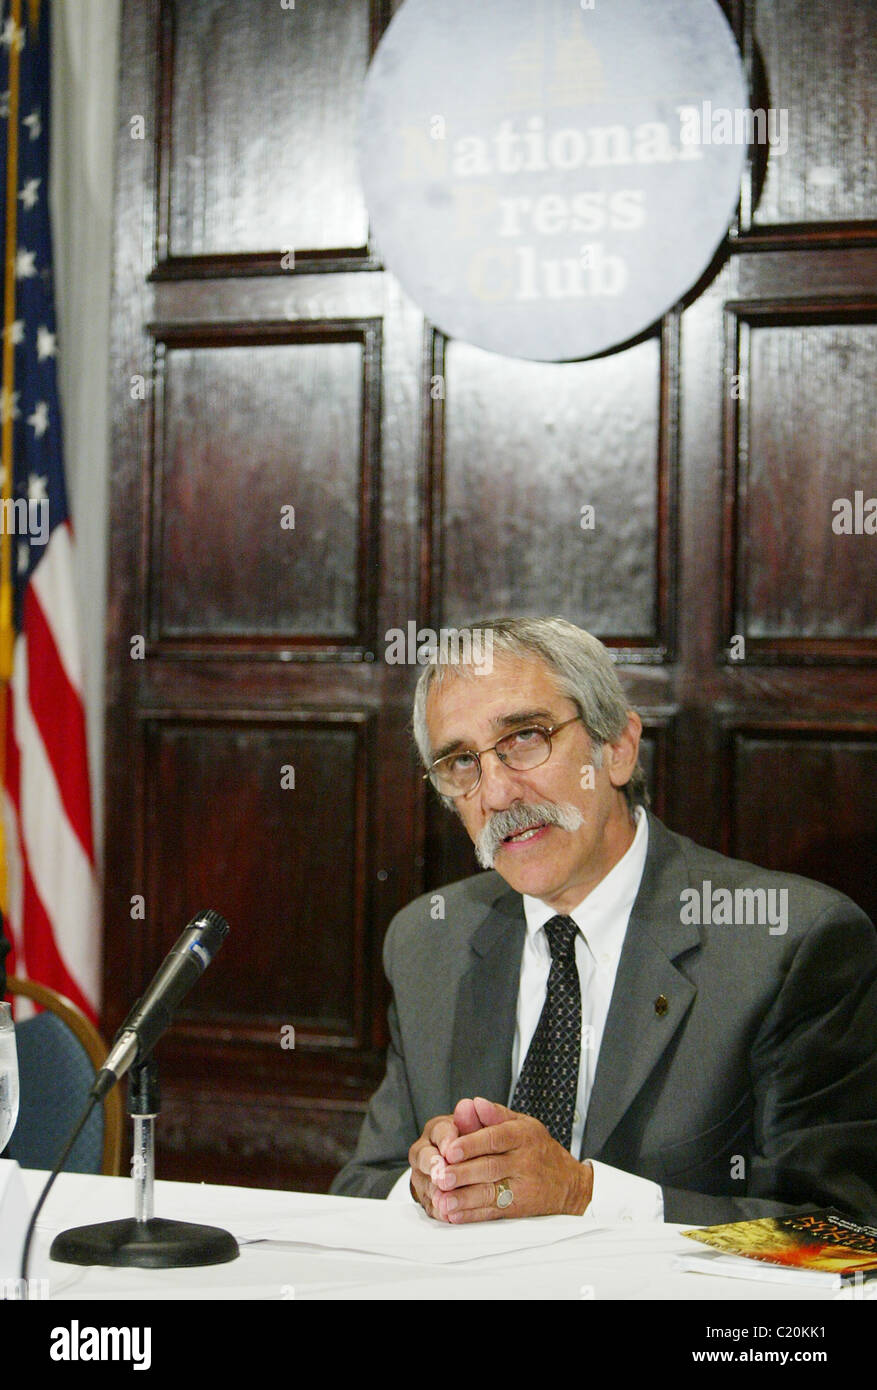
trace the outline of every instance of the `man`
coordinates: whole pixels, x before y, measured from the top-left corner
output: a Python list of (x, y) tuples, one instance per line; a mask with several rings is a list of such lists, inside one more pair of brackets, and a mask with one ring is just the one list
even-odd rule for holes
[(438, 660), (424, 669), (415, 696), (414, 733), (432, 784), (461, 818), (486, 872), (414, 901), (392, 921), (383, 957), (393, 992), (386, 1077), (371, 1102), (354, 1156), (332, 1184), (336, 1194), (416, 1199), (430, 1216), (450, 1223), (551, 1213), (572, 1213), (596, 1222), (646, 1219), (713, 1224), (832, 1204), (859, 1220), (877, 1218), (877, 935), (865, 914), (843, 895), (805, 879), (734, 862), (672, 833), (646, 810), (638, 750), (642, 722), (627, 704), (609, 655), (595, 638), (561, 619), (490, 623), (490, 665)]

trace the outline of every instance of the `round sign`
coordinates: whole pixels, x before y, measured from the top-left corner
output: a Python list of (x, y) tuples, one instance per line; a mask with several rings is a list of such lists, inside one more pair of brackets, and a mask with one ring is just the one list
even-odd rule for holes
[(625, 342), (655, 322), (695, 284), (712, 259), (735, 211), (751, 121), (738, 45), (715, 0), (423, 0), (405, 0), (383, 36), (366, 78), (360, 138), (361, 174), (376, 244), (384, 262), (432, 322), (449, 335), (506, 355), (556, 361), (583, 358)]

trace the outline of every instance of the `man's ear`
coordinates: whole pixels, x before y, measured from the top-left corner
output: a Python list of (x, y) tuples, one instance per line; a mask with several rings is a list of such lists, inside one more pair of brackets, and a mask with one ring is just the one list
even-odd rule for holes
[(621, 788), (630, 780), (637, 763), (642, 727), (642, 721), (635, 711), (629, 710), (626, 727), (615, 741), (604, 745), (604, 765), (607, 769), (612, 787)]

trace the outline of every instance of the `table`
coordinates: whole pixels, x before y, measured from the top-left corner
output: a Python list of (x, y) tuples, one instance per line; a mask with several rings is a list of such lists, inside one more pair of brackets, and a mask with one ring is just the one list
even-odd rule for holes
[[(67, 1227), (133, 1215), (132, 1180), (65, 1173), (57, 1181), (40, 1216), (30, 1274), (48, 1277), (50, 1300), (480, 1300), (484, 1299), (604, 1301), (611, 1300), (706, 1301), (714, 1304), (787, 1302), (822, 1303), (854, 1298), (854, 1290), (835, 1291), (685, 1272), (674, 1268), (674, 1257), (691, 1252), (694, 1244), (680, 1234), (684, 1227), (665, 1224), (614, 1227), (568, 1235), (573, 1218), (549, 1217), (465, 1227), (436, 1227), (413, 1205), (238, 1187), (159, 1181), (155, 1185), (155, 1216), (215, 1224), (231, 1230), (241, 1244), (240, 1258), (224, 1265), (180, 1270), (123, 1269), (75, 1266), (49, 1261), (48, 1250), (54, 1235)], [(486, 1227), (505, 1228), (496, 1238), (553, 1240), (527, 1249), (498, 1248), (461, 1262), (456, 1259), (459, 1238), (495, 1240)], [(348, 1234), (352, 1244), (385, 1239), (391, 1248), (411, 1249), (411, 1240), (428, 1238), (413, 1260), (385, 1251), (337, 1248)], [(47, 1175), (27, 1170), (22, 1174), (30, 1201), (35, 1200)]]

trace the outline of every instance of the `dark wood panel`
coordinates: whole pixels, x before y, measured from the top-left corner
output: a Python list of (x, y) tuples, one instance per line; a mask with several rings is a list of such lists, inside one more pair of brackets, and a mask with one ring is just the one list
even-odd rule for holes
[(810, 304), (817, 297), (825, 296), (848, 301), (858, 296), (873, 301), (877, 298), (877, 251), (873, 248), (848, 248), (835, 245), (826, 247), (817, 255), (805, 250), (771, 250), (768, 255), (765, 249), (754, 252), (740, 252), (734, 259), (737, 275), (739, 297), (743, 302), (772, 301), (787, 302), (794, 297)]
[(555, 365), (504, 358), (452, 341), (446, 354), (443, 430), (444, 447), (441, 528), (443, 544), (443, 589), (437, 600), (445, 622), (459, 623), (508, 612), (561, 615), (620, 645), (657, 646), (659, 586), (657, 566), (660, 436), (661, 338), (652, 336), (621, 353), (588, 362)]
[(165, 1180), (191, 1180), (194, 1171), (201, 1181), (238, 1186), (250, 1186), (323, 1192), (354, 1147), (363, 1115), (363, 1105), (321, 1105), (311, 1100), (262, 1092), (239, 1095), (203, 1084), (195, 1087), (163, 1086), (161, 1115), (157, 1124), (157, 1170)]
[(873, 725), (862, 729), (747, 729), (732, 731), (729, 752), (731, 778), (730, 849), (733, 854), (771, 868), (787, 870), (827, 883), (846, 893), (877, 922), (877, 896), (873, 868), (877, 854), (877, 804), (873, 791), (877, 774), (877, 728)]
[(877, 202), (877, 165), (873, 153), (873, 114), (877, 100), (877, 9), (870, 0), (853, 0), (815, 6), (795, 0), (752, 0), (749, 10), (766, 77), (764, 94), (775, 112), (786, 112), (788, 149), (781, 153), (780, 143), (770, 152), (763, 188), (753, 216), (755, 226), (826, 223), (873, 219)]
[[(164, 83), (169, 121), (161, 154), (165, 178), (160, 200), (163, 216), (156, 259), (250, 252), (276, 252), (276, 270), (284, 252), (304, 253), (366, 246), (367, 218), (356, 169), (355, 142), (359, 89), (370, 55), (372, 8), (367, 0), (345, 0), (328, 5), (303, 3), (293, 10), (274, 4), (241, 3), (237, 0), (165, 1)], [(258, 99), (250, 82), (258, 72)]]
[[(735, 552), (732, 565), (736, 586), (729, 603), (733, 632), (744, 636), (751, 649), (745, 655), (811, 659), (877, 659), (877, 602), (873, 582), (873, 536), (863, 529), (864, 502), (877, 493), (877, 429), (873, 409), (873, 385), (877, 368), (877, 311), (845, 310), (842, 305), (765, 307), (753, 315), (742, 312), (737, 334), (736, 374), (727, 376), (728, 408), (733, 416), (727, 481), (737, 480), (726, 517), (728, 547), (734, 538)], [(854, 534), (837, 531), (847, 503)]]
[(156, 968), (185, 923), (202, 907), (215, 906), (233, 927), (219, 959), (181, 1009), (180, 1022), (214, 1026), (231, 1038), (240, 1030), (260, 1032), (278, 1047), (278, 1027), (291, 1024), (297, 1034), (349, 1044), (362, 1041), (365, 978), (363, 901), (366, 874), (365, 809), (369, 797), (365, 717), (351, 712), (276, 716), (270, 723), (258, 711), (240, 712), (235, 720), (226, 715), (150, 718), (145, 722), (146, 818), (146, 975)]
[(152, 517), (153, 586), (149, 631), (155, 640), (233, 638), (365, 642), (374, 629), (373, 581), (378, 541), (372, 530), (377, 501), (379, 374), (377, 331), (281, 324), (270, 346), (265, 340), (272, 325), (214, 331), (215, 346), (184, 332), (172, 337), (167, 329), (158, 348), (158, 431)]

